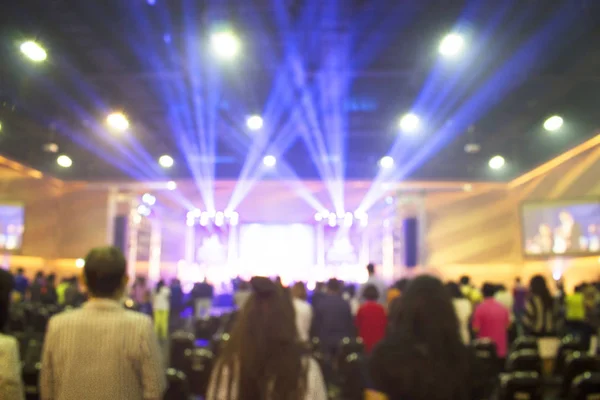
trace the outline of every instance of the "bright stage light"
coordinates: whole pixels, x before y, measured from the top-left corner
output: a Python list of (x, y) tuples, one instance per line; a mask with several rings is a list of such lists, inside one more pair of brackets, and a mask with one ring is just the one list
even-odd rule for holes
[(550, 132), (556, 131), (557, 130), (561, 128), (563, 124), (563, 118), (557, 115), (554, 115), (547, 119), (544, 123), (544, 129)]
[(161, 155), (159, 159), (159, 164), (164, 168), (170, 168), (174, 165), (174, 161), (172, 157), (168, 155)]
[(123, 113), (119, 112), (113, 112), (107, 116), (106, 121), (107, 125), (113, 130), (117, 132), (123, 132), (129, 128), (129, 122), (127, 118)]
[(249, 117), (248, 117), (246, 121), (246, 125), (250, 130), (255, 131), (260, 130), (263, 126), (263, 118), (257, 115), (253, 115)]
[(333, 213), (330, 213), (328, 219), (328, 223), (330, 227), (335, 227), (337, 224), (337, 215)]
[(320, 213), (325, 219), (329, 217), (330, 213), (328, 210), (322, 210)]
[(188, 218), (186, 221), (186, 225), (190, 227), (194, 226), (195, 220), (193, 219)]
[(403, 132), (412, 133), (417, 131), (419, 127), (420, 123), (420, 120), (418, 116), (412, 113), (408, 113), (401, 118), (400, 123), (400, 127)]
[(177, 185), (175, 181), (169, 181), (168, 183), (167, 181), (167, 186), (166, 186), (168, 190), (175, 190), (177, 187)]
[(268, 155), (263, 158), (263, 163), (265, 166), (270, 168), (275, 166), (277, 162), (276, 157), (271, 155)]
[(319, 222), (323, 220), (323, 216), (322, 214), (317, 212), (314, 217), (315, 219), (315, 221)]
[(394, 164), (394, 159), (390, 156), (385, 156), (381, 158), (379, 162), (380, 167), (384, 169), (388, 169), (393, 168)]
[(227, 31), (220, 32), (216, 32), (211, 35), (211, 44), (214, 51), (219, 57), (227, 60), (232, 59), (238, 54), (241, 46), (240, 40), (238, 38), (234, 33)]
[(85, 266), (85, 260), (82, 258), (78, 258), (77, 260), (76, 258), (75, 265), (76, 267), (81, 269), (82, 268)]
[(344, 217), (344, 226), (347, 227), (351, 227), (353, 223), (353, 217), (352, 213), (348, 212), (347, 212)]
[(224, 221), (224, 213), (220, 211), (215, 213), (215, 225), (219, 227), (223, 225)]
[(238, 225), (239, 221), (239, 215), (236, 211), (232, 212), (230, 217), (229, 218), (229, 222), (231, 226), (235, 226)]
[(72, 159), (66, 155), (59, 155), (57, 159), (57, 163), (60, 167), (67, 168), (71, 167), (72, 165)]
[(27, 57), (31, 60), (35, 62), (39, 62), (43, 61), (47, 59), (47, 54), (46, 50), (34, 41), (27, 41), (22, 43), (20, 47), (21, 52)]
[(142, 202), (150, 206), (154, 205), (156, 203), (156, 199), (155, 196), (154, 196), (149, 193), (145, 193), (142, 197)]
[(489, 160), (489, 167), (494, 170), (498, 170), (504, 167), (505, 163), (505, 159), (501, 156), (500, 155), (496, 155)]
[(142, 204), (137, 207), (137, 213), (141, 216), (149, 216), (151, 212), (151, 208), (146, 205)]
[(455, 56), (461, 52), (464, 46), (464, 41), (463, 37), (457, 34), (447, 34), (442, 40), (439, 46), (439, 52), (444, 56), (451, 57)]

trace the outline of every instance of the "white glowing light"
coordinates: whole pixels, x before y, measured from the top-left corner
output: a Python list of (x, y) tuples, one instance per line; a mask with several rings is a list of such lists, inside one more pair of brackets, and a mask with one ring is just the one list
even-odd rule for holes
[(270, 168), (275, 166), (277, 162), (276, 157), (272, 155), (268, 155), (263, 158), (263, 163), (265, 166)]
[(563, 118), (557, 115), (556, 115), (549, 117), (544, 123), (544, 129), (550, 132), (556, 131), (562, 127), (563, 123)]
[(464, 41), (463, 37), (457, 34), (449, 34), (444, 37), (440, 43), (439, 48), (439, 53), (445, 56), (450, 57), (455, 56), (461, 52), (464, 46)]
[(175, 181), (171, 181), (167, 182), (167, 189), (170, 190), (175, 190), (177, 187), (177, 185)]
[(219, 57), (225, 59), (229, 60), (234, 58), (238, 54), (241, 47), (241, 43), (237, 36), (233, 33), (228, 31), (224, 31), (220, 32), (212, 33), (211, 40), (211, 44), (214, 51)]
[(76, 267), (81, 269), (82, 268), (85, 266), (85, 260), (81, 258), (77, 258), (79, 259), (76, 259), (75, 264)]
[(246, 125), (250, 130), (255, 131), (260, 130), (263, 126), (263, 118), (258, 115), (253, 115), (249, 117), (248, 117), (246, 121)]
[(21, 52), (27, 57), (31, 60), (35, 62), (39, 62), (43, 61), (47, 59), (47, 53), (45, 49), (35, 41), (27, 41), (22, 43), (20, 47)]
[(67, 168), (71, 167), (72, 165), (72, 160), (69, 156), (65, 155), (59, 155), (57, 159), (57, 163), (60, 167)]
[(323, 217), (323, 215), (322, 214), (317, 212), (314, 217), (316, 222), (322, 221)]
[(385, 156), (380, 159), (379, 164), (382, 169), (389, 169), (393, 168), (394, 164), (394, 159), (390, 156)]
[(142, 202), (150, 206), (154, 205), (156, 203), (156, 199), (155, 196), (154, 196), (149, 193), (145, 193), (142, 197)]
[(123, 132), (129, 128), (129, 122), (127, 118), (123, 113), (119, 112), (113, 112), (107, 116), (106, 121), (107, 125), (113, 130), (119, 132)]
[(499, 155), (496, 155), (489, 160), (489, 167), (494, 170), (498, 170), (504, 167), (505, 163), (505, 158)]
[(172, 157), (168, 155), (161, 155), (159, 159), (159, 164), (164, 168), (170, 168), (174, 165), (174, 161)]
[(420, 125), (420, 120), (418, 116), (412, 113), (411, 113), (404, 115), (401, 119), (399, 124), (402, 131), (408, 133), (412, 133), (417, 131)]

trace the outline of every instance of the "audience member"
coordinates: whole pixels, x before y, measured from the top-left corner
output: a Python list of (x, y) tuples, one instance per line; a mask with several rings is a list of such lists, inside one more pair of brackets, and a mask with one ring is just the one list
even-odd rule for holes
[(460, 278), (460, 286), (461, 290), (464, 295), (474, 306), (481, 302), (483, 299), (482, 293), (474, 286), (471, 284), (470, 277), (465, 275)]
[(212, 307), (213, 298), (214, 294), (214, 290), (213, 286), (208, 283), (208, 281), (205, 277), (202, 282), (196, 283), (192, 289), (191, 295), (191, 299), (193, 303), (194, 312), (195, 318), (201, 318), (209, 314)]
[(234, 303), (238, 309), (242, 309), (250, 296), (251, 293), (249, 283), (240, 279), (241, 280), (237, 284), (237, 289), (234, 294)]
[(508, 309), (494, 298), (495, 286), (486, 282), (483, 286), (483, 290), (484, 301), (478, 305), (474, 312), (472, 326), (478, 338), (487, 338), (491, 340), (496, 344), (497, 354), (500, 360), (506, 357), (508, 349), (508, 332), (510, 325), (510, 315)]
[(450, 296), (440, 280), (426, 275), (413, 279), (402, 296), (402, 300), (399, 304), (400, 309), (393, 323), (394, 327), (374, 349), (369, 365), (375, 396), (385, 395), (390, 400), (402, 399), (419, 400), (468, 400), (473, 398), (480, 385), (473, 357), (464, 345), (459, 333), (459, 327)]
[(307, 294), (305, 286), (302, 282), (296, 282), (292, 288), (293, 304), (295, 315), (296, 325), (300, 341), (304, 342), (308, 342), (310, 338), (310, 331), (312, 322), (313, 314), (311, 305), (307, 301)]
[(42, 291), (44, 287), (44, 275), (42, 271), (38, 271), (35, 276), (33, 281), (29, 288), (30, 298), (31, 303), (40, 303), (42, 299)]
[(14, 286), (14, 290), (19, 293), (20, 293), (21, 297), (21, 298), (25, 298), (26, 293), (29, 286), (29, 282), (27, 278), (25, 277), (23, 268), (19, 267), (20, 268), (17, 268), (16, 274), (14, 278), (15, 283)]
[(355, 284), (350, 284), (346, 286), (345, 285), (343, 296), (344, 300), (345, 300), (349, 303), (351, 310), (353, 316), (357, 316), (356, 315), (360, 306), (360, 302), (356, 297), (356, 289), (354, 285)]
[(2, 334), (4, 327), (8, 321), (10, 300), (10, 295), (14, 287), (14, 281), (12, 275), (6, 271), (0, 269), (0, 367), (0, 399), (15, 400), (20, 400), (24, 399), (24, 393), (21, 375), (21, 366), (19, 352), (19, 345), (16, 338)]
[(184, 295), (180, 280), (178, 279), (172, 279), (170, 286), (170, 306), (169, 321), (169, 325), (171, 329), (178, 329), (179, 319), (180, 315), (184, 308)]
[(528, 290), (521, 282), (521, 278), (517, 277), (515, 280), (515, 284), (513, 290), (513, 312), (514, 320), (517, 326), (517, 330), (519, 334), (522, 334), (522, 326), (521, 321), (525, 311), (525, 306), (528, 294)]
[(379, 295), (378, 302), (385, 306), (387, 303), (387, 286), (384, 281), (377, 276), (375, 272), (375, 266), (372, 262), (367, 265), (368, 278), (365, 284), (362, 285), (359, 291), (359, 295), (360, 299), (364, 299), (364, 289), (369, 285), (373, 285), (377, 288)]
[(154, 324), (157, 335), (159, 339), (166, 340), (168, 337), (169, 315), (170, 305), (169, 301), (170, 297), (170, 289), (166, 286), (164, 281), (160, 280), (157, 284), (153, 300), (153, 306)]
[(387, 326), (387, 318), (385, 309), (382, 305), (378, 303), (379, 295), (377, 288), (373, 285), (368, 285), (363, 292), (364, 302), (360, 307), (355, 318), (358, 334), (362, 339), (367, 353), (370, 353), (376, 344), (384, 338)]
[(75, 275), (69, 279), (69, 285), (66, 289), (64, 294), (65, 300), (64, 304), (67, 308), (69, 306), (74, 307), (80, 306), (83, 302), (83, 295), (79, 289), (79, 282), (77, 277)]
[(56, 289), (56, 274), (51, 274), (46, 277), (45, 285), (42, 289), (41, 300), (42, 303), (48, 305), (57, 305), (58, 301)]
[(330, 279), (327, 284), (327, 291), (314, 307), (314, 316), (313, 323), (315, 332), (320, 341), (323, 351), (328, 355), (332, 356), (336, 353), (341, 340), (345, 337), (351, 337), (355, 335), (354, 323), (349, 304), (341, 297), (341, 282), (335, 279)]
[(288, 400), (327, 400), (327, 395), (319, 366), (315, 360), (306, 356), (298, 342), (292, 302), (275, 283), (266, 278), (252, 278), (251, 283), (253, 291), (237, 320), (228, 343), (212, 374), (206, 400), (259, 399)]
[(316, 282), (315, 287), (312, 294), (311, 301), (313, 308), (314, 309), (321, 298), (322, 299), (325, 295), (327, 290), (324, 282)]
[(133, 301), (139, 305), (144, 304), (147, 300), (148, 289), (146, 283), (146, 278), (142, 276), (137, 276), (130, 290), (130, 296)]
[(65, 302), (65, 294), (67, 289), (71, 284), (70, 279), (68, 278), (63, 278), (60, 284), (56, 287), (57, 303), (58, 305), (63, 306), (64, 306)]
[(457, 283), (453, 282), (449, 282), (445, 285), (451, 297), (454, 310), (458, 319), (460, 334), (464, 344), (466, 345), (470, 343), (471, 337), (469, 326), (470, 321), (473, 311), (472, 303), (465, 297)]
[(112, 399), (145, 400), (149, 399), (160, 400), (166, 387), (165, 376), (158, 343), (150, 318), (142, 314), (123, 309), (120, 302), (127, 286), (126, 261), (122, 253), (115, 247), (103, 247), (91, 250), (86, 257), (83, 275), (90, 294), (90, 299), (81, 309), (59, 314), (51, 318), (44, 343), (40, 384), (41, 400), (75, 399), (98, 400)]
[(540, 275), (535, 275), (530, 282), (529, 295), (526, 302), (524, 314), (522, 320), (523, 327), (526, 334), (539, 337), (556, 336), (556, 317), (554, 301), (547, 287), (545, 278)]

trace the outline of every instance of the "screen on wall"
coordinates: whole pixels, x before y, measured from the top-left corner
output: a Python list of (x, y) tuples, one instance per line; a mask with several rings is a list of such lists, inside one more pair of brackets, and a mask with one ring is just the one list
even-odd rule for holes
[(4, 251), (8, 250), (10, 251), (20, 249), (22, 245), (22, 239), (24, 228), (24, 208), (22, 205), (6, 204), (0, 204), (0, 250)]
[(528, 256), (542, 256), (571, 255), (576, 256), (595, 255), (600, 253), (600, 200), (581, 200), (575, 201), (526, 203), (522, 205), (522, 224), (524, 253)]

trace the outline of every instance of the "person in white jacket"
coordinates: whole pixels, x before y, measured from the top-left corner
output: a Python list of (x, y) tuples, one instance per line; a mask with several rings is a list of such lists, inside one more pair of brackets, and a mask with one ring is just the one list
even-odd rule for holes
[(448, 282), (446, 286), (452, 298), (454, 308), (459, 324), (459, 331), (464, 344), (466, 345), (470, 343), (469, 321), (473, 312), (473, 308), (470, 300), (465, 297), (457, 283), (453, 282)]

